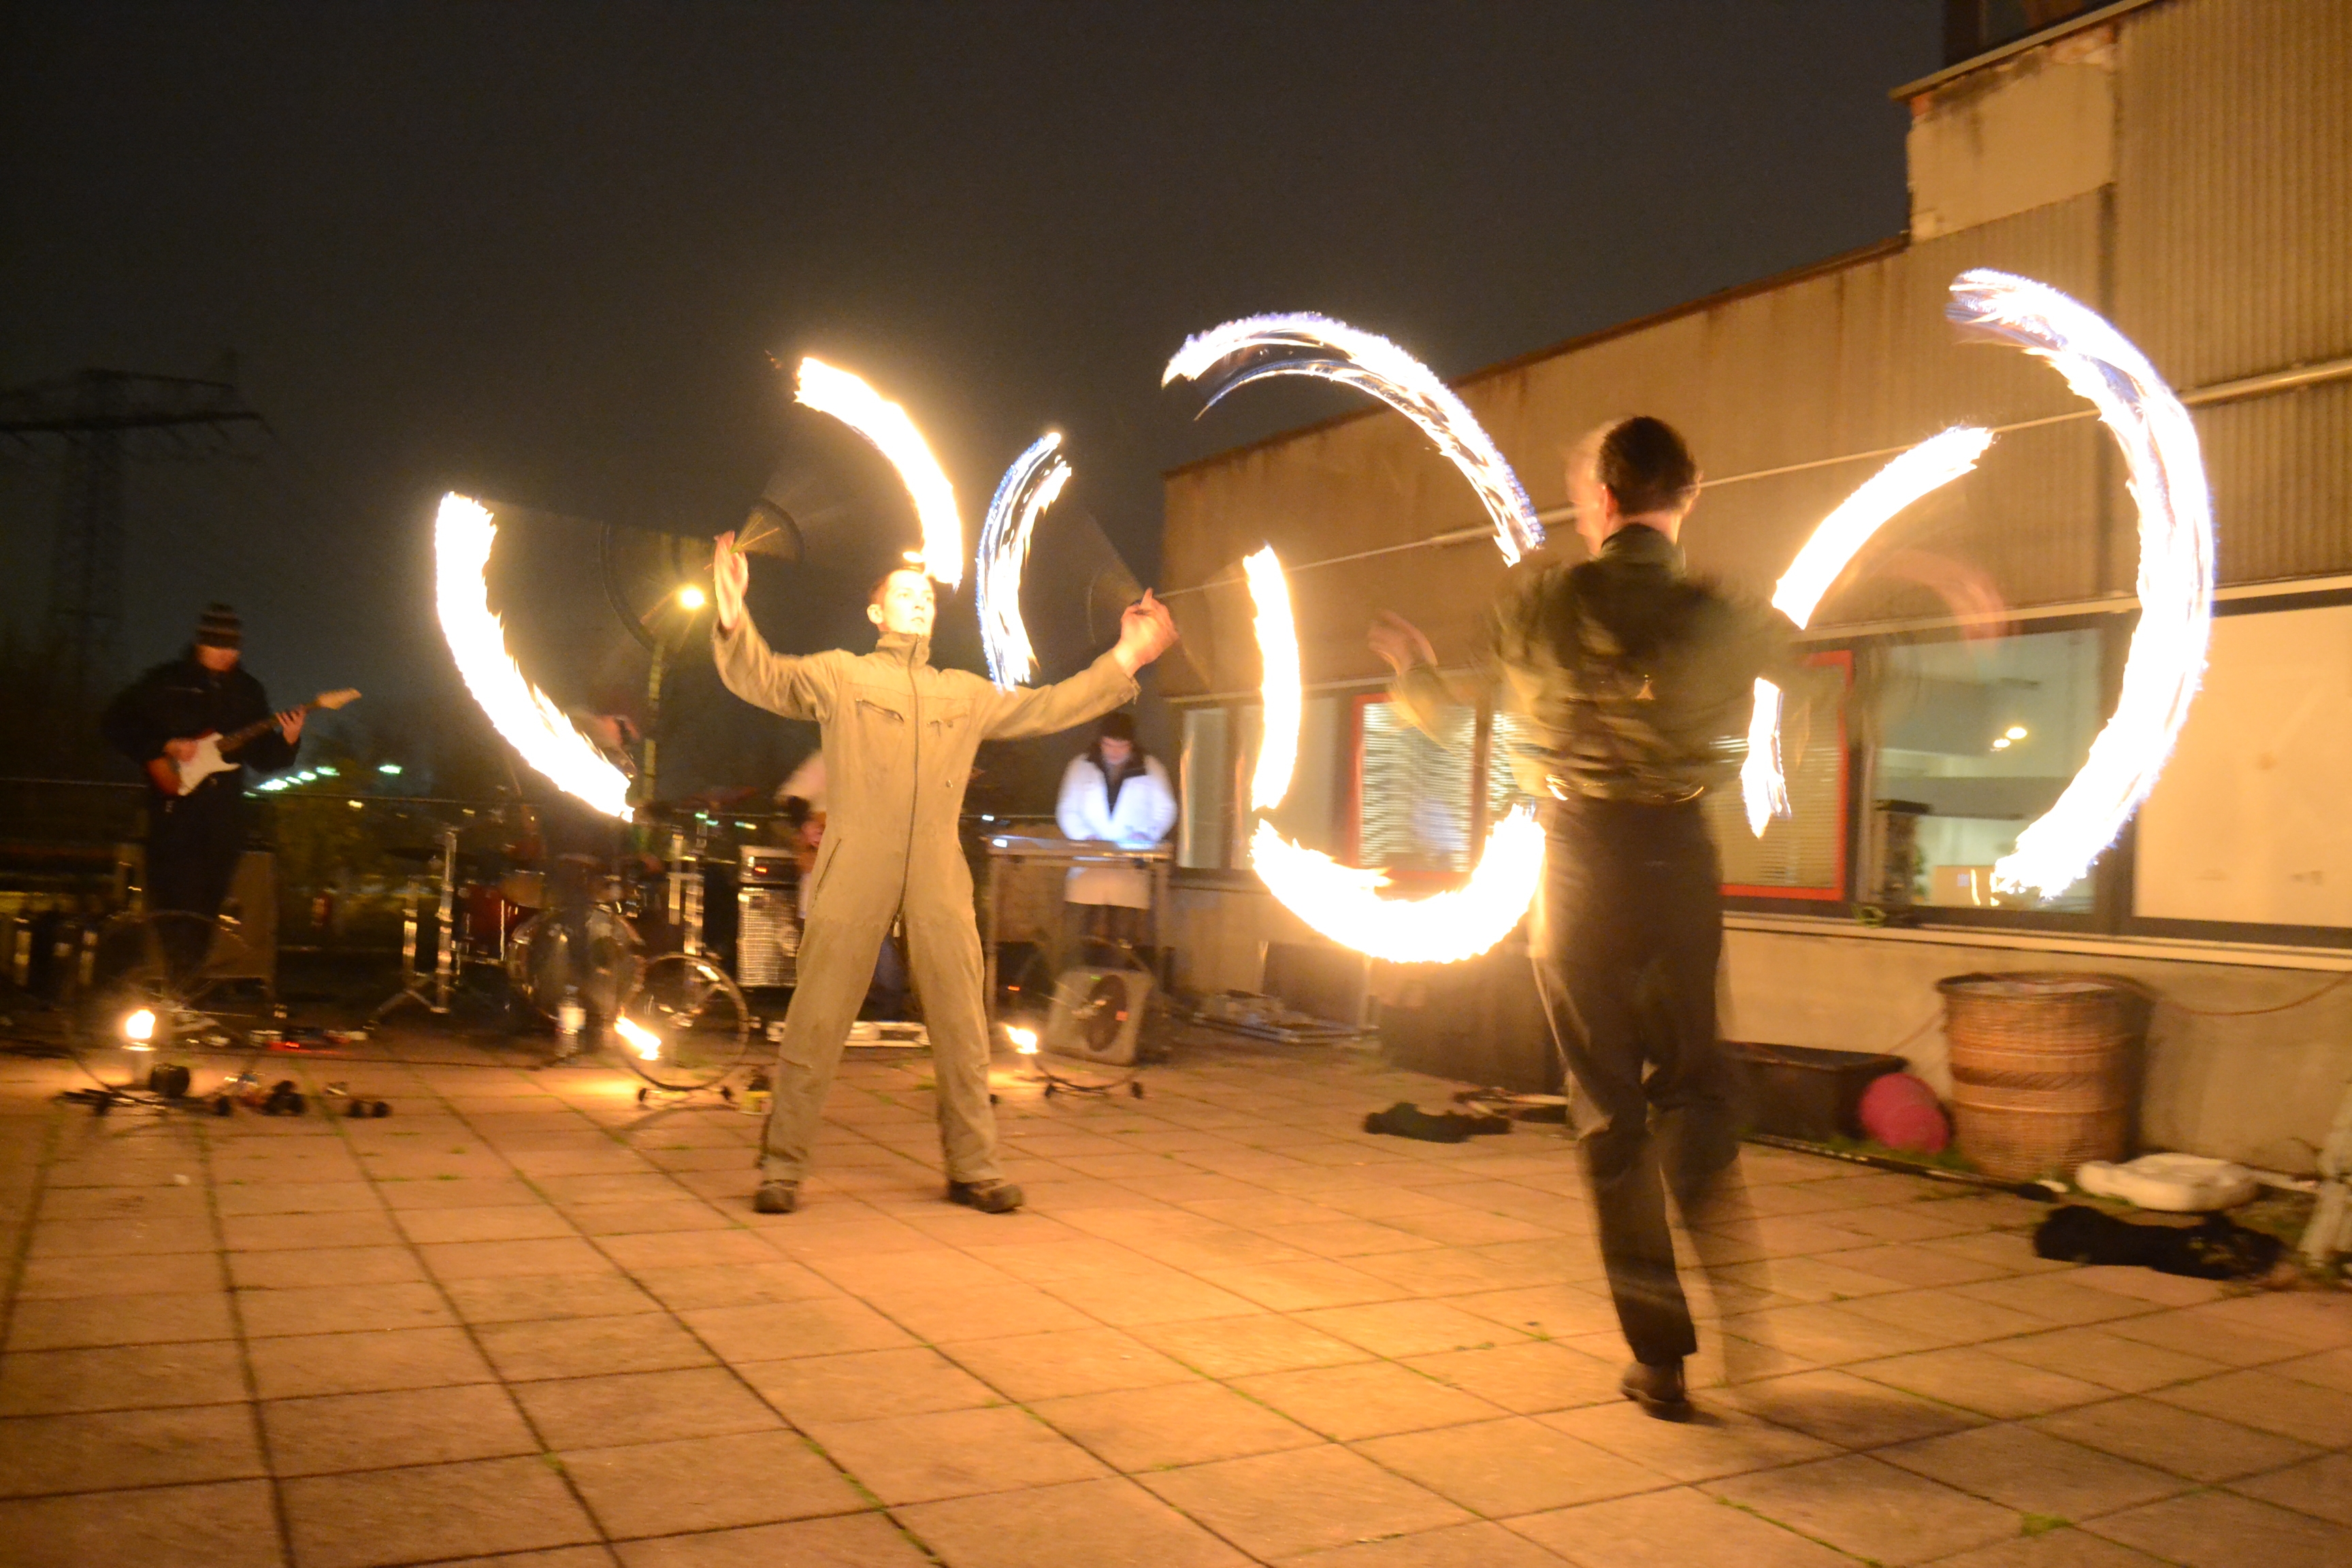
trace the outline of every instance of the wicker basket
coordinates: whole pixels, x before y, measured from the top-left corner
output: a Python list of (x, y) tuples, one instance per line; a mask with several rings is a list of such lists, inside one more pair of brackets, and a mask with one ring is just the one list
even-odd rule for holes
[(2118, 1159), (2126, 1152), (2131, 1107), (2130, 1048), (2135, 1012), (2130, 988), (2104, 977), (2076, 973), (2027, 973), (1959, 975), (1937, 983), (1945, 1002), (1957, 1142), (1960, 1152), (1982, 1171), (2011, 1181), (2071, 1173), (2084, 1161)]

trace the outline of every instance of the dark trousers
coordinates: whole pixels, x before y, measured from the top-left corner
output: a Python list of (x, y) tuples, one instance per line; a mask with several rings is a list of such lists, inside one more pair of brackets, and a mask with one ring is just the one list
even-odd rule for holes
[[(245, 839), (242, 803), (233, 787), (210, 781), (187, 796), (151, 801), (145, 877), (147, 908), (152, 911), (185, 911), (210, 921), (217, 916), (234, 878)], [(167, 953), (176, 971), (193, 974), (204, 963), (209, 950), (210, 935), (193, 922), (168, 922), (163, 929)]]
[(1578, 799), (1555, 805), (1531, 952), (1554, 1038), (1594, 1118), (1580, 1139), (1611, 1291), (1627, 1342), (1638, 1362), (1661, 1364), (1691, 1354), (1697, 1342), (1679, 1279), (1664, 1200), (1670, 1188), (1703, 1258), (1747, 1219), (1735, 1168), (1741, 1119), (1734, 1071), (1717, 1035), (1716, 988), (1722, 940), (1719, 861), (1697, 803), (1665, 806)]

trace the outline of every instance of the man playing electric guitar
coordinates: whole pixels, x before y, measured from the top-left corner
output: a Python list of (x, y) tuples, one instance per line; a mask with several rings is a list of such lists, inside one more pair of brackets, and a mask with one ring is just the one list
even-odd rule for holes
[[(240, 666), (241, 622), (231, 607), (216, 603), (205, 608), (187, 653), (149, 670), (110, 702), (100, 722), (108, 742), (144, 767), (157, 786), (150, 800), (145, 886), (150, 910), (184, 910), (212, 921), (220, 910), (244, 845), (245, 767), (274, 772), (292, 765), (305, 719), (302, 708), (272, 716), (261, 684)], [(184, 788), (182, 768), (197, 762), (208, 740), (225, 766)], [(259, 723), (262, 728), (241, 743), (223, 748), (222, 742)]]

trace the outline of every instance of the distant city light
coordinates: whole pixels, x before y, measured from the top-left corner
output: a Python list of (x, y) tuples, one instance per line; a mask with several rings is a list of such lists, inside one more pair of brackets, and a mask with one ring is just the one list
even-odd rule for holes
[(335, 767), (322, 764), (316, 769), (317, 775), (324, 777), (335, 777), (340, 776), (339, 770)]
[(376, 771), (381, 774), (390, 776), (400, 776), (404, 770), (400, 764), (391, 763), (380, 763)]

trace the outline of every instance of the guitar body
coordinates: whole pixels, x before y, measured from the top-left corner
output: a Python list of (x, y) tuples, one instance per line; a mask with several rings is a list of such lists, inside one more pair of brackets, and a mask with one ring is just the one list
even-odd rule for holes
[(160, 792), (175, 796), (186, 796), (211, 776), (236, 769), (240, 763), (223, 755), (217, 731), (194, 738), (196, 754), (183, 763), (166, 755), (151, 760), (147, 765), (152, 779)]
[[(195, 754), (182, 763), (166, 754), (151, 759), (145, 765), (152, 784), (163, 795), (184, 798), (214, 775), (234, 770), (242, 764), (229, 753), (278, 723), (275, 714), (226, 737), (215, 731), (187, 738), (194, 743)], [(319, 695), (292, 711), (306, 712), (314, 710), (338, 710), (361, 696), (357, 689), (345, 689)]]

